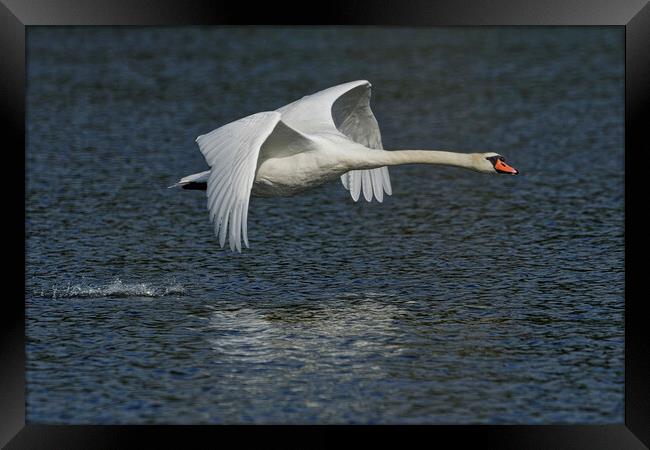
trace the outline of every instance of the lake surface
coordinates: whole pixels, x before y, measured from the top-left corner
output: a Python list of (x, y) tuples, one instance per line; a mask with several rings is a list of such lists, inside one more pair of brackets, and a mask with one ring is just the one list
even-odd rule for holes
[[(624, 402), (624, 33), (622, 27), (336, 28), (150, 28), (30, 27), (28, 31), (28, 71), (26, 181), (27, 422), (80, 424), (165, 423), (623, 423)], [(248, 225), (251, 248), (239, 254), (220, 249), (210, 225), (204, 192), (166, 189), (180, 177), (208, 168), (193, 139), (225, 123), (259, 111), (272, 110), (312, 92), (359, 78), (373, 82), (372, 105), (387, 149), (424, 148), (499, 152), (522, 173), (518, 177), (485, 175), (454, 168), (410, 165), (390, 169), (393, 194), (382, 203), (355, 203), (338, 181), (292, 198), (251, 199)]]

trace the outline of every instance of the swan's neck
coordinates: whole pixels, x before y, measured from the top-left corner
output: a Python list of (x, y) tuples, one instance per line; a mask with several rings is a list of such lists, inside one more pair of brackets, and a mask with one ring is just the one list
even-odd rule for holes
[(400, 150), (388, 151), (374, 150), (366, 149), (360, 159), (354, 162), (355, 168), (362, 169), (409, 164), (427, 164), (459, 167), (473, 170), (477, 170), (476, 163), (476, 154), (470, 153), (459, 153), (446, 151), (428, 150)]

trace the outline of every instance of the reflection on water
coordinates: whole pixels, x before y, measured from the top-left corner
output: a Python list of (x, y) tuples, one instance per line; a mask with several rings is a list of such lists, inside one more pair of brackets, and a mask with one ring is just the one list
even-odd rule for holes
[[(292, 305), (267, 311), (248, 308), (226, 310), (207, 307), (216, 310), (210, 314), (207, 326), (200, 331), (208, 339), (219, 360), (226, 364), (236, 365), (240, 363), (260, 364), (265, 362), (286, 363), (311, 355), (311, 360), (300, 362), (304, 369), (314, 370), (330, 360), (353, 364), (355, 360), (366, 361), (372, 356), (386, 358), (403, 350), (397, 342), (396, 329), (393, 323), (399, 315), (399, 309), (390, 304), (372, 302), (364, 299), (349, 303), (333, 311), (325, 307), (316, 305)], [(322, 348), (331, 349), (325, 360), (322, 354)]]
[[(48, 423), (622, 423), (623, 413), (624, 224), (623, 217), (623, 30), (606, 28), (281, 28), (269, 27), (85, 28), (31, 28), (28, 33), (26, 248), (28, 421)], [(518, 177), (487, 176), (453, 168), (410, 166), (391, 168), (393, 194), (381, 204), (354, 203), (338, 182), (292, 198), (252, 199), (248, 223), (251, 249), (237, 255), (219, 249), (207, 216), (204, 193), (165, 189), (181, 176), (204, 170), (205, 163), (193, 139), (217, 126), (255, 112), (271, 110), (319, 89), (358, 78), (373, 83), (373, 106), (386, 148), (430, 148), (500, 152), (522, 172)]]

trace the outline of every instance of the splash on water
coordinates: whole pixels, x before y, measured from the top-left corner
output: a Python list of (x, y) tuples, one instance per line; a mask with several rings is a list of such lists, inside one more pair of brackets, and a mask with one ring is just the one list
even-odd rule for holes
[(113, 297), (117, 298), (132, 297), (161, 297), (169, 295), (180, 295), (186, 292), (185, 288), (174, 280), (170, 283), (156, 284), (142, 282), (134, 283), (126, 283), (117, 278), (110, 283), (103, 285), (95, 285), (88, 283), (69, 283), (64, 286), (55, 286), (41, 291), (40, 296), (53, 299), (68, 298), (96, 298)]

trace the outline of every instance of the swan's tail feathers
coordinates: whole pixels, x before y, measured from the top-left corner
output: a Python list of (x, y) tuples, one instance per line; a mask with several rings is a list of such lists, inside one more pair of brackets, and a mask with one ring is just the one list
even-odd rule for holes
[(170, 188), (180, 187), (184, 189), (195, 190), (205, 190), (210, 171), (210, 170), (186, 176), (181, 179), (176, 183), (167, 187)]
[(387, 166), (375, 169), (350, 171), (341, 176), (342, 184), (350, 193), (352, 198), (355, 202), (359, 200), (361, 192), (367, 201), (371, 202), (374, 196), (379, 203), (383, 202), (383, 194), (392, 195), (392, 189)]

